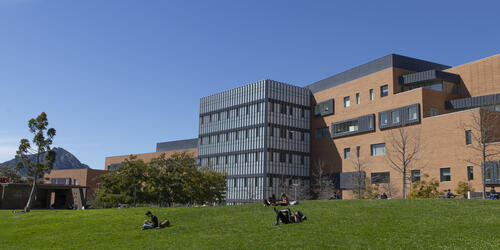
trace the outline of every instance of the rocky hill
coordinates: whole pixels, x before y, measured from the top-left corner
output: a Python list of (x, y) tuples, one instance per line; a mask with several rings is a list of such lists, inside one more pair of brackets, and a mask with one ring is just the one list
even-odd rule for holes
[[(54, 163), (54, 168), (52, 168), (56, 170), (59, 169), (76, 169), (89, 168), (89, 166), (80, 162), (75, 156), (66, 150), (62, 148), (61, 148), (56, 147), (52, 149), (56, 152), (56, 159)], [(3, 163), (0, 163), (0, 165), (3, 165), (13, 169), (17, 168), (16, 167), (17, 161), (16, 159), (12, 159)], [(24, 169), (20, 171), (19, 171), (21, 175), (25, 176), (26, 174), (26, 170)], [(35, 155), (33, 155), (29, 157), (33, 160), (35, 159)]]

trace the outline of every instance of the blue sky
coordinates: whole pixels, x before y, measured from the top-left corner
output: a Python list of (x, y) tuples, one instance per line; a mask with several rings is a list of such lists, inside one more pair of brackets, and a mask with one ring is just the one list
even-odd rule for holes
[(19, 140), (29, 136), (26, 121), (44, 111), (48, 114), (49, 122), (57, 131), (54, 146), (64, 147), (76, 155), (82, 162), (99, 169), (103, 169), (105, 156), (150, 152), (155, 151), (156, 142), (197, 137), (199, 98), (225, 90), (266, 78), (303, 86), (390, 53), (395, 53), (455, 66), (500, 53), (500, 1), (341, 1), (162, 1), (94, 0), (78, 1), (56, 0), (0, 0), (0, 163), (14, 157)]

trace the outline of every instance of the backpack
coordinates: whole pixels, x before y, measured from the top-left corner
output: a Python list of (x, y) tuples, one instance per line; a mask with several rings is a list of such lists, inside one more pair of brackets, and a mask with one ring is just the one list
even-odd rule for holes
[(163, 220), (160, 224), (159, 227), (162, 228), (170, 226), (170, 221), (167, 219)]

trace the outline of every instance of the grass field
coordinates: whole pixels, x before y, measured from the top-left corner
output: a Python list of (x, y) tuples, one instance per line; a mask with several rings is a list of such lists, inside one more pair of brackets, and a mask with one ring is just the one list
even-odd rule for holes
[(271, 248), (328, 249), (336, 248), (379, 249), (395, 248), (402, 249), (428, 249), (437, 248), (460, 249), (500, 249), (500, 202), (485, 200), (346, 200), (344, 201), (306, 201), (290, 208), (302, 210), (308, 218), (304, 223), (287, 225), (273, 226), (275, 215), (273, 209), (259, 204), (219, 207), (161, 208), (149, 209), (161, 219), (169, 218), (173, 224), (170, 228), (140, 231), (140, 226), (146, 218), (144, 214), (149, 208), (111, 209), (101, 209), (77, 211), (59, 210), (34, 210), (27, 214), (14, 214), (10, 211), (0, 209), (0, 249), (40, 249), (44, 248), (67, 249), (160, 249), (164, 248), (245, 249)]

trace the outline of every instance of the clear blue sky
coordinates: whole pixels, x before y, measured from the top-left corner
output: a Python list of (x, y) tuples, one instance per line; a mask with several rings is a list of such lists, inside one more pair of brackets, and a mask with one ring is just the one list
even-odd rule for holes
[(365, 1), (193, 1), (160, 1), (92, 0), (78, 1), (56, 0), (0, 0), (0, 163), (13, 157), (19, 140), (28, 136), (27, 121), (43, 111), (47, 112), (50, 124), (58, 130), (54, 146), (64, 147), (73, 153), (83, 162), (94, 168), (103, 168), (105, 156), (155, 151), (156, 142), (197, 137), (199, 98), (248, 83), (267, 78), (303, 86), (390, 53), (400, 54), (454, 66), (500, 53), (500, 1)]

